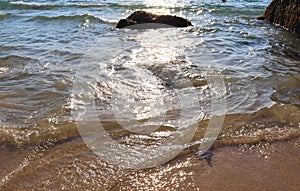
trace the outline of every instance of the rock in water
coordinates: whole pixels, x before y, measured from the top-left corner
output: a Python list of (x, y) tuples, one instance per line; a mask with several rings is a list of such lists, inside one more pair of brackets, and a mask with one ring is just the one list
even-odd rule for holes
[(276, 24), (282, 26), (287, 29), (296, 34), (300, 35), (300, 0), (273, 0), (267, 8), (264, 15), (265, 19), (271, 23)]
[(154, 14), (144, 11), (136, 11), (133, 13), (125, 19), (122, 19), (117, 23), (116, 28), (122, 28), (133, 25), (137, 24), (150, 23), (157, 23), (164, 24), (176, 27), (185, 27), (192, 26), (192, 23), (186, 19), (181, 17), (169, 15), (158, 15)]

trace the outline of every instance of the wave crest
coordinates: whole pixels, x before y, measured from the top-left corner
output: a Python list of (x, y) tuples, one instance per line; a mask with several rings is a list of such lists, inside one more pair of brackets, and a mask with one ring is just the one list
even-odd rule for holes
[(15, 1), (11, 2), (0, 2), (0, 8), (3, 10), (15, 10), (13, 9), (22, 10), (49, 10), (62, 7), (74, 7), (78, 8), (95, 7), (102, 7), (106, 5), (102, 4), (98, 4), (82, 3), (74, 3), (72, 4), (68, 3), (64, 4), (46, 3), (27, 2), (21, 1)]
[(83, 14), (81, 15), (63, 15), (51, 17), (45, 16), (37, 16), (30, 19), (28, 20), (31, 21), (47, 21), (45, 22), (54, 21), (83, 21), (88, 20), (96, 22), (107, 23), (115, 23), (115, 21), (104, 19), (98, 17), (93, 15), (87, 14)]

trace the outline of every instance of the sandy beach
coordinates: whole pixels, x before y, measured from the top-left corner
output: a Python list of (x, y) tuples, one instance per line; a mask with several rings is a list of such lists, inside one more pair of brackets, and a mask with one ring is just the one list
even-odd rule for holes
[(271, 143), (261, 143), (254, 145), (226, 146), (214, 149), (211, 153), (211, 157), (210, 166), (206, 159), (193, 153), (184, 154), (161, 166), (149, 169), (136, 171), (130, 170), (122, 170), (107, 164), (102, 161), (87, 148), (80, 138), (71, 141), (59, 144), (51, 148), (39, 151), (37, 155), (33, 156), (23, 168), (21, 171), (17, 171), (18, 165), (24, 163), (25, 158), (29, 156), (32, 150), (28, 149), (13, 149), (1, 148), (1, 161), (7, 161), (0, 164), (1, 173), (1, 177), (7, 176), (11, 172), (12, 172), (0, 189), (4, 191), (13, 190), (114, 190), (154, 190), (158, 191), (177, 190), (277, 190), (299, 190), (300, 186), (299, 180), (300, 174), (300, 140), (299, 138), (288, 141), (282, 141)]
[[(279, 142), (268, 144), (261, 143), (260, 145), (252, 146), (252, 151), (245, 151), (240, 147), (235, 146), (218, 148), (213, 151), (213, 156), (211, 160), (211, 166), (208, 165), (206, 161), (190, 155), (186, 157), (179, 158), (162, 167), (143, 172), (137, 173), (133, 176), (120, 183), (111, 190), (202, 190), (232, 190), (236, 191), (245, 190), (253, 191), (266, 190), (291, 190), (295, 191), (300, 189), (299, 179), (300, 175), (300, 156), (299, 152), (300, 146), (300, 140), (296, 139), (291, 141)], [(263, 156), (258, 156), (262, 153), (266, 154)]]

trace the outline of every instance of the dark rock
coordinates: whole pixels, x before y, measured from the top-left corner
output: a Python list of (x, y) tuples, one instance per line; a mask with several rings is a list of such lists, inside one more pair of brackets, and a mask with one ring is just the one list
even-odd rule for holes
[(122, 19), (117, 23), (116, 28), (122, 28), (133, 25), (137, 24), (150, 23), (157, 23), (169, 25), (176, 27), (185, 27), (192, 26), (192, 23), (186, 19), (181, 17), (169, 15), (158, 15), (154, 14), (144, 11), (137, 11), (133, 13), (125, 19)]
[(126, 19), (122, 19), (117, 23), (116, 28), (123, 28), (128, 26), (137, 24), (137, 22), (132, 20)]
[(265, 20), (265, 17), (264, 16), (260, 16), (255, 19), (259, 20)]
[(300, 0), (273, 0), (267, 8), (264, 15), (266, 21), (268, 21), (271, 23), (282, 26), (290, 31), (299, 35), (300, 35)]

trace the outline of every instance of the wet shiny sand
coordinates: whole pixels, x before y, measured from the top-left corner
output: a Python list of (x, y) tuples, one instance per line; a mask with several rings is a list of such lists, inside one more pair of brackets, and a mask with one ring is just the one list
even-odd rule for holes
[(236, 146), (219, 148), (213, 151), (213, 156), (211, 160), (211, 166), (209, 166), (205, 160), (201, 160), (193, 155), (176, 159), (162, 167), (142, 172), (136, 173), (133, 177), (129, 177), (112, 189), (113, 190), (239, 190), (299, 190), (300, 186), (299, 177), (300, 179), (300, 139), (296, 139), (288, 142), (278, 142), (271, 144), (262, 144), (250, 147), (245, 150), (241, 147)]
[[(79, 137), (70, 141), (54, 145), (42, 146), (38, 148), (18, 149), (14, 148), (1, 147), (1, 161), (5, 161), (0, 164), (1, 185), (0, 190), (109, 190), (213, 190), (299, 190), (300, 186), (299, 180), (300, 174), (300, 140), (299, 138), (288, 141), (283, 141), (272, 143), (262, 143), (251, 145), (228, 146), (216, 148), (212, 152), (211, 165), (202, 157), (192, 153), (181, 155), (164, 165), (150, 169), (135, 171), (120, 169), (101, 160), (90, 151), (85, 145)], [(22, 169), (18, 168), (20, 164), (24, 165)], [(33, 149), (38, 151), (33, 153)], [(1, 179), (6, 176), (9, 178)]]

